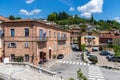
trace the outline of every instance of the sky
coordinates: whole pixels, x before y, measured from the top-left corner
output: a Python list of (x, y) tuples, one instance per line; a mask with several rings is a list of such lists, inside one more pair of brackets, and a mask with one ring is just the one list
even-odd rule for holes
[(52, 13), (53, 12), (59, 12), (64, 11), (68, 13), (73, 16), (76, 14), (80, 16), (80, 17), (89, 18), (90, 18), (92, 14), (96, 20), (113, 20), (113, 19), (119, 22), (120, 22), (120, 0), (0, 0), (0, 15), (6, 17), (11, 16), (9, 15), (14, 15), (15, 17), (30, 18), (47, 18), (48, 14)]

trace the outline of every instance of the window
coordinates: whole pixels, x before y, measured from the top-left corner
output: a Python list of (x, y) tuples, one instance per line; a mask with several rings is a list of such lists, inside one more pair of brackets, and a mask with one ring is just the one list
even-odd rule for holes
[(15, 30), (13, 29), (11, 29), (11, 37), (14, 37), (15, 35)]
[(65, 39), (66, 38), (66, 34), (64, 34)]
[(13, 43), (9, 43), (8, 46), (10, 48), (15, 48), (16, 47), (16, 43), (12, 42)]
[(29, 29), (27, 28), (24, 29), (25, 33), (25, 37), (29, 37)]
[(51, 31), (49, 31), (49, 37), (51, 37)]
[(24, 46), (25, 44), (25, 48), (29, 47), (29, 43), (27, 42), (25, 42)]
[(54, 39), (56, 36), (56, 32), (54, 32)]
[(11, 54), (11, 61), (15, 61), (15, 54)]
[(25, 54), (25, 62), (29, 62), (29, 54)]
[(58, 37), (60, 37), (60, 33), (58, 31)]

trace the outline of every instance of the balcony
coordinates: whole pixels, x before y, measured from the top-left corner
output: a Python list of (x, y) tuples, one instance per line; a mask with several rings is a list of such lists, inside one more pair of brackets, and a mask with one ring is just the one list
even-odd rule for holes
[(47, 41), (47, 37), (42, 37), (32, 36), (28, 37), (20, 36), (11, 37), (9, 36), (5, 36), (4, 39), (4, 41), (15, 41), (13, 42), (18, 41), (31, 41), (42, 42), (46, 42)]
[(67, 37), (58, 37), (58, 41), (66, 41), (67, 39)]

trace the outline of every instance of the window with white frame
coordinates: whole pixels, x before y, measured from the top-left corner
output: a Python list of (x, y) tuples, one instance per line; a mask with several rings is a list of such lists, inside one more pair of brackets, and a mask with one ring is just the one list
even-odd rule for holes
[(12, 43), (8, 43), (8, 47), (11, 48), (16, 48), (16, 43), (14, 42), (10, 42)]
[(29, 42), (25, 42), (25, 45), (24, 43), (25, 48), (28, 48), (29, 46)]

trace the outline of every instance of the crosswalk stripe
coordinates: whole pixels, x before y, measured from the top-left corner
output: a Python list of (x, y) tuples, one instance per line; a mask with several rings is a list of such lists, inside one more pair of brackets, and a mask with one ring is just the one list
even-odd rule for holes
[(69, 61), (66, 61), (67, 64)]
[(78, 64), (79, 64), (79, 62), (75, 63)]
[(72, 63), (75, 64), (75, 62)]
[(72, 63), (71, 61), (70, 64)]
[(99, 67), (97, 66), (89, 66), (89, 74), (88, 72), (89, 76), (89, 80), (104, 80), (103, 74), (102, 73)]
[[(87, 66), (85, 65), (89, 66), (91, 64), (81, 62), (75, 61), (68, 61), (59, 60), (55, 61), (58, 63), (67, 64), (79, 65), (82, 65)], [(91, 69), (92, 69), (92, 68), (91, 67)]]
[(61, 62), (64, 63), (65, 63), (65, 61)]

